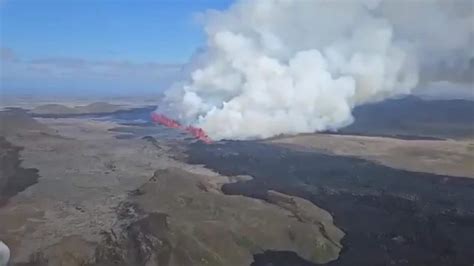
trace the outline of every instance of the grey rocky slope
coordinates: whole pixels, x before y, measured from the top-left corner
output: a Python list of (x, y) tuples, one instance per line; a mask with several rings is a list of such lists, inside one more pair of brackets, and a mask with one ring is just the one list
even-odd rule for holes
[(53, 135), (34, 128), (21, 130), (22, 134), (8, 134), (6, 139), (10, 144), (24, 147), (19, 155), (23, 160), (20, 167), (37, 169), (39, 176), (38, 183), (30, 186), (9, 200), (0, 210), (0, 236), (11, 248), (13, 265), (250, 265), (254, 253), (269, 249), (292, 250), (312, 262), (327, 262), (337, 258), (341, 248), (339, 242), (344, 233), (333, 225), (329, 214), (315, 206), (297, 198), (273, 193), (272, 201), (263, 201), (240, 196), (228, 196), (221, 193), (220, 185), (245, 177), (228, 177), (216, 174), (200, 166), (190, 165), (174, 160), (172, 156), (178, 156), (180, 148), (174, 144), (137, 139), (123, 140), (115, 138), (114, 132), (108, 130), (117, 124), (76, 118), (38, 119)]

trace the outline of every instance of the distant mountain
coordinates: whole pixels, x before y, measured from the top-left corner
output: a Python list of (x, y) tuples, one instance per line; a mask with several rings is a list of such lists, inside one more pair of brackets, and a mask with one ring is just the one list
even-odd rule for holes
[(82, 106), (69, 107), (64, 105), (58, 104), (49, 104), (41, 105), (30, 111), (35, 115), (39, 116), (46, 115), (72, 115), (89, 114), (112, 113), (121, 110), (126, 109), (130, 109), (120, 105), (111, 104), (104, 102), (95, 102), (97, 103), (92, 103), (88, 105)]
[(9, 136), (30, 131), (40, 131), (45, 133), (48, 132), (50, 133), (52, 131), (45, 125), (40, 123), (30, 116), (25, 110), (17, 108), (11, 108), (5, 111), (0, 111), (0, 136)]
[(356, 107), (353, 112), (355, 120), (353, 124), (339, 130), (338, 133), (347, 134), (378, 135), (404, 137), (409, 138), (413, 136), (422, 137), (451, 138), (474, 137), (474, 101), (464, 100), (423, 100), (414, 96), (410, 96), (400, 99), (393, 99), (371, 104)]

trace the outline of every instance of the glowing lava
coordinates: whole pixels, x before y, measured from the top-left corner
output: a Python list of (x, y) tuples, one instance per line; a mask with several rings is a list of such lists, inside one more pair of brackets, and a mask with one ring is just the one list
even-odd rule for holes
[(208, 144), (212, 143), (212, 141), (204, 131), (203, 129), (197, 127), (189, 126), (185, 127), (183, 126), (178, 122), (162, 114), (159, 114), (155, 112), (151, 112), (151, 120), (154, 122), (167, 127), (177, 129), (181, 129), (187, 132), (193, 136), (197, 139), (203, 141), (203, 142)]

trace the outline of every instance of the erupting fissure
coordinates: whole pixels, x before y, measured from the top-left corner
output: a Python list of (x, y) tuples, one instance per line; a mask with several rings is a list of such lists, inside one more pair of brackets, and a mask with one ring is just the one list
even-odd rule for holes
[(182, 78), (165, 91), (163, 101), (159, 103), (160, 109), (178, 116), (182, 122), (204, 129), (213, 140), (230, 139), (246, 140), (267, 138), (281, 134), (309, 133), (343, 128), (353, 122), (352, 109), (358, 106), (410, 94), (433, 81), (444, 80), (439, 73), (446, 73), (446, 79), (454, 81), (471, 80), (457, 75), (451, 76), (444, 69), (452, 69), (453, 73), (470, 73), (474, 31), (473, 0), (435, 0), (419, 1), (373, 0), (327, 1), (279, 0), (265, 1), (238, 0), (226, 10), (205, 12), (202, 19), (207, 37), (204, 47), (193, 56), (191, 62), (183, 67)]
[(197, 127), (189, 126), (186, 127), (181, 125), (180, 123), (162, 114), (159, 114), (155, 112), (151, 112), (151, 117), (152, 121), (161, 125), (171, 128), (177, 129), (181, 129), (187, 132), (193, 136), (197, 139), (204, 142), (204, 143), (208, 144), (212, 143), (211, 139), (208, 136), (204, 131), (203, 129)]

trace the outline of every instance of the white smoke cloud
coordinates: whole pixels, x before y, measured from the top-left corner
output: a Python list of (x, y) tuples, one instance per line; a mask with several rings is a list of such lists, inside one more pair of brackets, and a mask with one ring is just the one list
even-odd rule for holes
[[(208, 37), (206, 49), (191, 62), (190, 79), (175, 85), (171, 90), (167, 91), (165, 100), (174, 115), (181, 121), (201, 127), (214, 139), (245, 139), (270, 137), (279, 134), (290, 134), (340, 128), (353, 122), (351, 111), (355, 106), (403, 94), (409, 94), (418, 83), (418, 66), (433, 65), (456, 54), (464, 55), (471, 48), (473, 32), (472, 0), (458, 0), (452, 1), (354, 0), (350, 1), (306, 0), (243, 0), (236, 3), (228, 10), (222, 12), (212, 11), (205, 15), (205, 29)], [(429, 60), (419, 60), (429, 55)]]

